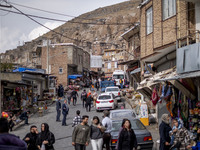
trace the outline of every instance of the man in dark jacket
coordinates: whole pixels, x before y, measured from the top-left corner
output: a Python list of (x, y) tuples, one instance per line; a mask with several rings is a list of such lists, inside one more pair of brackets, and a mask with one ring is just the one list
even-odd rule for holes
[(66, 122), (66, 118), (68, 114), (69, 110), (69, 108), (67, 104), (67, 100), (65, 100), (62, 106), (62, 113), (63, 115), (62, 126), (67, 126)]
[(81, 94), (81, 99), (83, 104), (83, 108), (84, 108), (87, 97), (87, 94), (85, 88)]
[(9, 128), (8, 122), (6, 118), (0, 118), (0, 150), (27, 150), (27, 146), (25, 142), (21, 140), (16, 136), (12, 134), (8, 134)]
[(25, 120), (25, 124), (28, 125), (28, 117), (30, 116), (28, 116), (30, 113), (30, 111), (26, 111), (22, 113), (19, 118), (22, 120)]
[(60, 118), (61, 110), (61, 101), (60, 103), (61, 97), (59, 97), (56, 103), (56, 108), (57, 114), (56, 121), (60, 122)]
[(89, 110), (89, 113), (91, 109), (91, 105), (93, 98), (92, 100), (92, 96), (90, 92), (87, 94), (86, 105), (86, 111), (88, 112)]
[(38, 136), (38, 134), (37, 127), (33, 125), (32, 127), (31, 125), (30, 132), (31, 133), (26, 134), (26, 135), (23, 140), (27, 143), (28, 147), (28, 150), (38, 150), (37, 144), (36, 143)]
[(161, 120), (162, 118), (162, 122), (159, 127), (160, 139), (160, 150), (169, 150), (170, 148), (170, 143), (171, 139), (169, 135), (169, 133), (172, 129), (169, 124), (169, 120), (170, 118), (168, 114), (163, 114)]
[(63, 97), (64, 95), (64, 89), (62, 84), (61, 83), (58, 87), (58, 95), (59, 97)]
[(76, 105), (77, 99), (78, 94), (76, 90), (73, 89), (72, 93), (73, 103), (74, 107)]

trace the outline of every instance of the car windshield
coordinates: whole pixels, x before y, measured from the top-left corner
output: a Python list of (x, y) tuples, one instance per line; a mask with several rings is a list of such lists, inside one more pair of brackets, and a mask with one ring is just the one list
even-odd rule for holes
[(107, 95), (101, 95), (103, 96), (99, 96), (99, 100), (111, 99), (111, 96)]
[(124, 79), (124, 75), (113, 75), (113, 79)]
[[(131, 125), (133, 130), (141, 130), (146, 129), (145, 126), (140, 122), (142, 121), (136, 120), (131, 120)], [(122, 120), (116, 120), (118, 121), (113, 121), (112, 124), (112, 131), (119, 131), (120, 128), (122, 124)]]
[(135, 113), (134, 113), (131, 111), (118, 111), (120, 112), (115, 112), (111, 113), (111, 117), (114, 118), (121, 118), (132, 117), (136, 117)]
[(119, 91), (118, 88), (107, 88), (106, 91), (108, 92), (110, 92), (115, 91), (113, 92), (118, 91)]

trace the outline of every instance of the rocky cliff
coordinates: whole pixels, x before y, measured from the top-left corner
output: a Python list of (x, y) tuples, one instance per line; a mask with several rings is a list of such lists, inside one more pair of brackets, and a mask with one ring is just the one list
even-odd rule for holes
[[(96, 50), (91, 47), (95, 43), (100, 43), (102, 42), (106, 44), (122, 46), (122, 42), (123, 40), (120, 35), (136, 23), (139, 19), (139, 9), (136, 9), (140, 2), (137, 0), (131, 0), (133, 1), (128, 1), (114, 5), (96, 9), (96, 10), (86, 13), (75, 18), (60, 26), (53, 31), (50, 31), (34, 40), (26, 43), (22, 46), (18, 47), (15, 49), (7, 51), (5, 54), (1, 54), (2, 61), (8, 61), (25, 65), (24, 62), (28, 61), (31, 63), (32, 58), (29, 54), (35, 49), (36, 45), (41, 44), (41, 41), (46, 38), (50, 39), (52, 43), (74, 43), (79, 46), (87, 48), (94, 51)], [(32, 65), (27, 65), (30, 66)]]

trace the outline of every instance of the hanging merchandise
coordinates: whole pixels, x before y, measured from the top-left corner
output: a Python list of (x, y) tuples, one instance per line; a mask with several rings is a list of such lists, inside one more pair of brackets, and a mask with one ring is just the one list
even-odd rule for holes
[(154, 106), (155, 105), (156, 105), (159, 99), (159, 97), (157, 92), (156, 85), (153, 90), (152, 97), (151, 95), (151, 100)]
[(182, 95), (181, 98), (181, 104), (180, 102), (181, 110), (181, 116), (185, 123), (187, 121), (188, 115), (188, 102), (185, 95)]
[(171, 95), (173, 94), (172, 90), (172, 86), (170, 85), (166, 85), (165, 87), (164, 98), (166, 101), (170, 101)]
[(170, 113), (171, 117), (174, 117), (173, 112), (173, 111), (175, 104), (175, 93), (173, 87), (172, 90), (172, 95), (169, 102), (168, 100), (166, 105), (167, 109)]

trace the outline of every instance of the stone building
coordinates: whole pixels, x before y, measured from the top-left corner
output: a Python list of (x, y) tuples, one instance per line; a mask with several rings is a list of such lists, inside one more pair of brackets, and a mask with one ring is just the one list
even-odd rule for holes
[(125, 32), (121, 35), (126, 42), (126, 50), (124, 54), (124, 59), (122, 63), (119, 64), (121, 65), (125, 65), (127, 69), (126, 70), (130, 82), (130, 86), (134, 87), (135, 90), (137, 87), (136, 83), (141, 82), (140, 75), (140, 40), (140, 24), (138, 23), (134, 25), (136, 26), (131, 27), (128, 31)]
[(116, 70), (123, 70), (124, 72), (124, 66), (117, 65), (119, 64), (119, 63), (123, 61), (124, 56), (123, 55), (123, 50), (115, 49), (106, 49), (108, 50), (104, 50), (103, 61), (103, 68), (102, 68), (105, 74), (105, 76), (112, 76), (113, 72)]
[[(144, 78), (146, 68), (149, 68), (148, 65), (151, 64), (153, 69), (150, 70), (151, 75), (147, 78), (140, 82), (138, 90), (148, 93), (150, 100), (153, 90), (163, 86), (172, 87), (177, 90), (172, 93), (175, 95), (181, 93), (182, 96), (187, 97), (187, 99), (194, 100), (197, 95), (195, 91), (196, 90), (200, 91), (199, 85), (200, 81), (199, 79), (200, 74), (198, 73), (192, 74), (192, 71), (198, 70), (200, 69), (196, 69), (199, 59), (197, 55), (199, 54), (197, 46), (199, 41), (199, 24), (200, 20), (197, 14), (199, 11), (199, 0), (143, 0), (139, 6), (141, 14), (140, 23), (141, 57), (141, 78)], [(164, 113), (169, 113), (172, 115), (166, 101), (162, 101), (162, 103), (157, 103), (157, 112), (159, 124), (161, 121), (161, 115)], [(194, 87), (194, 91), (189, 87), (185, 88), (187, 87), (185, 83), (189, 85)], [(180, 74), (179, 70), (180, 68), (182, 72)], [(185, 105), (187, 109), (190, 106)], [(200, 94), (198, 91), (198, 97)], [(177, 100), (175, 97), (175, 103)], [(189, 110), (185, 110), (186, 113)]]
[(42, 46), (41, 61), (42, 69), (48, 70), (47, 71), (47, 73), (53, 75), (51, 76), (56, 76), (58, 80), (57, 81), (58, 85), (60, 83), (64, 85), (67, 85), (68, 83), (68, 75), (79, 74), (83, 74), (84, 69), (85, 70), (89, 70), (90, 68), (90, 54), (86, 51), (79, 47), (74, 45), (73, 43), (62, 43), (58, 44), (50, 44), (49, 48), (47, 50), (47, 46), (43, 47)]

